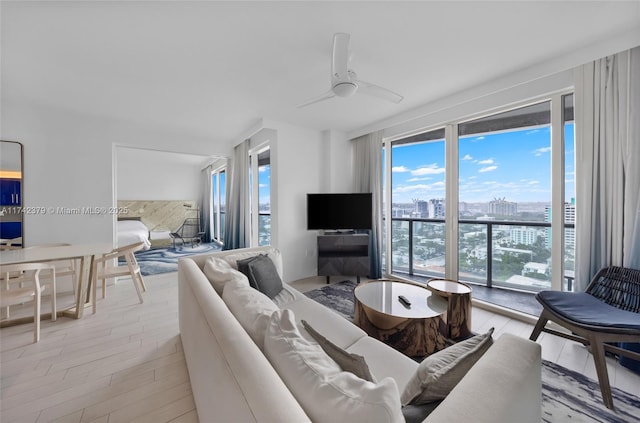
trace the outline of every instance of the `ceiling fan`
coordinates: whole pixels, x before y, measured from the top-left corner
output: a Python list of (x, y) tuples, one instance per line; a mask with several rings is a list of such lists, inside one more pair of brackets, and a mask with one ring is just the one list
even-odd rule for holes
[(331, 77), (331, 86), (330, 90), (323, 94), (298, 105), (299, 108), (303, 107), (338, 96), (341, 97), (349, 97), (356, 93), (366, 94), (395, 103), (401, 103), (403, 96), (385, 88), (360, 80), (354, 70), (348, 68), (351, 56), (351, 52), (349, 47), (350, 41), (350, 35), (345, 33), (335, 33), (333, 41), (333, 47)]

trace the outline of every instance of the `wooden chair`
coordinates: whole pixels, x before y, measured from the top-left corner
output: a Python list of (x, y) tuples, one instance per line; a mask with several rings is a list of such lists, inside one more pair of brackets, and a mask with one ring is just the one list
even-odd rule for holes
[[(143, 280), (139, 266), (135, 257), (134, 252), (138, 251), (144, 248), (144, 242), (139, 242), (132, 244), (117, 248), (99, 258), (95, 259), (93, 263), (92, 276), (93, 301), (92, 302), (94, 315), (96, 311), (97, 285), (97, 281), (102, 279), (102, 298), (106, 298), (106, 280), (122, 276), (130, 276), (138, 295), (140, 303), (144, 302), (141, 291), (146, 291), (146, 287)], [(120, 257), (124, 257), (127, 265), (112, 264)]]
[[(600, 270), (594, 277), (585, 291), (581, 293), (553, 291), (543, 291), (536, 294), (536, 299), (543, 305), (543, 310), (529, 339), (535, 341), (542, 331), (576, 341), (590, 347), (594, 360), (599, 383), (604, 403), (607, 408), (613, 409), (613, 403), (605, 359), (605, 351), (631, 358), (640, 361), (640, 353), (630, 351), (611, 344), (622, 342), (640, 343), (640, 270), (617, 267), (608, 267)], [(545, 327), (548, 319), (570, 330), (571, 334), (558, 331)]]
[[(76, 264), (76, 260), (70, 259), (60, 260), (49, 262), (54, 265), (56, 270), (55, 273), (58, 278), (66, 276), (70, 276), (72, 284), (72, 291), (75, 295), (76, 290), (76, 286), (79, 277)], [(45, 248), (49, 247), (64, 246), (69, 246), (72, 244), (64, 243), (49, 243), (47, 244), (42, 244), (33, 246), (25, 247), (25, 249)], [(44, 283), (48, 281), (43, 278)]]
[[(30, 301), (34, 301), (34, 343), (39, 341), (40, 333), (41, 295), (45, 288), (40, 282), (40, 273), (43, 271), (50, 271), (52, 276), (51, 289), (51, 320), (55, 321), (57, 317), (55, 271), (54, 267), (48, 263), (23, 263), (25, 264), (0, 265), (0, 272), (3, 276), (7, 288), (1, 292), (0, 299), (0, 306), (3, 307), (25, 303)], [(15, 284), (30, 285), (30, 286), (15, 287), (10, 285), (17, 285)]]

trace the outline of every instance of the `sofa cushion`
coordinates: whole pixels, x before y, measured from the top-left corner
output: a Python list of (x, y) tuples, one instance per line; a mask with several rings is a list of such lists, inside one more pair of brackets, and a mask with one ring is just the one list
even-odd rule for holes
[(415, 361), (394, 349), (388, 345), (370, 336), (365, 336), (352, 345), (345, 349), (349, 352), (364, 356), (367, 360), (367, 364), (373, 376), (378, 380), (388, 377), (393, 378), (401, 392), (414, 375), (419, 364)]
[(327, 354), (339, 365), (342, 370), (350, 372), (362, 379), (373, 382), (375, 381), (363, 356), (356, 354), (350, 353), (339, 347), (331, 342), (319, 333), (304, 320), (302, 320), (303, 327), (316, 341)]
[(219, 295), (222, 295), (225, 284), (231, 281), (236, 281), (249, 287), (249, 282), (246, 276), (240, 272), (232, 268), (230, 264), (226, 261), (216, 257), (208, 257), (204, 265), (203, 272), (213, 287)]
[(271, 299), (273, 299), (283, 288), (282, 280), (278, 274), (273, 261), (266, 255), (259, 255), (247, 263), (249, 280), (251, 285), (255, 284), (258, 290), (263, 293)]
[(359, 378), (349, 372), (345, 372), (331, 359), (327, 355), (317, 343), (306, 340), (299, 332), (293, 312), (285, 309), (273, 313), (265, 338), (265, 354), (282, 379), (289, 388), (313, 422), (334, 422), (338, 421), (363, 422), (403, 422), (398, 389), (393, 379), (387, 378), (376, 384)]
[(245, 284), (235, 281), (231, 281), (225, 285), (222, 298), (234, 316), (256, 344), (262, 350), (264, 347), (264, 338), (272, 313), (280, 309), (267, 296)]
[(412, 404), (421, 404), (444, 399), (469, 370), (480, 358), (492, 344), (492, 334), (494, 329), (492, 327), (488, 332), (482, 335), (478, 335), (450, 346), (429, 356), (422, 361), (413, 377), (404, 388), (401, 399), (403, 405)]
[(283, 283), (283, 288), (272, 300), (281, 308), (286, 308), (286, 305), (299, 300), (307, 297), (296, 289), (285, 283)]
[[(346, 349), (351, 345), (367, 335), (364, 331), (332, 310), (305, 296), (301, 300), (286, 304), (284, 308), (292, 310), (299, 321), (303, 319), (307, 321), (318, 331), (326, 336), (333, 343), (342, 348)], [(305, 330), (302, 334), (309, 340), (314, 340)]]

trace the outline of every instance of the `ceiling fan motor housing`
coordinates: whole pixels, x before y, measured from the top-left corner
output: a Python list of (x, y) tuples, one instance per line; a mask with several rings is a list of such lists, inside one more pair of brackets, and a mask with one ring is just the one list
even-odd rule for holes
[(344, 97), (349, 97), (353, 95), (356, 91), (358, 87), (355, 82), (348, 81), (346, 82), (339, 82), (333, 86), (332, 90), (337, 96)]

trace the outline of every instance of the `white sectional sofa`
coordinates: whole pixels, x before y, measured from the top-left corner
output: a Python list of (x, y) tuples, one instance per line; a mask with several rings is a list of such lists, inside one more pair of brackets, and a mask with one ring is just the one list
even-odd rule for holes
[[(226, 303), (213, 287), (203, 270), (209, 256), (226, 258), (233, 263), (237, 258), (266, 253), (275, 263), (278, 272), (282, 277), (282, 262), (279, 251), (270, 246), (250, 249), (234, 250), (179, 259), (179, 318), (181, 335), (197, 411), (201, 422), (300, 422), (312, 420), (309, 416), (316, 412), (316, 420), (339, 421), (331, 404), (326, 405), (326, 416), (317, 417), (317, 411), (305, 410), (298, 398), (307, 393), (292, 391), (260, 348), (243, 328)], [(541, 422), (541, 361), (539, 344), (510, 335), (501, 335), (424, 422)], [(272, 301), (280, 308), (292, 310), (297, 321), (305, 320), (332, 342), (350, 352), (364, 356), (371, 372), (378, 382), (390, 377), (397, 387), (398, 397), (418, 366), (416, 362), (379, 341), (368, 336), (365, 332), (333, 311), (308, 298), (285, 283), (284, 288)]]

